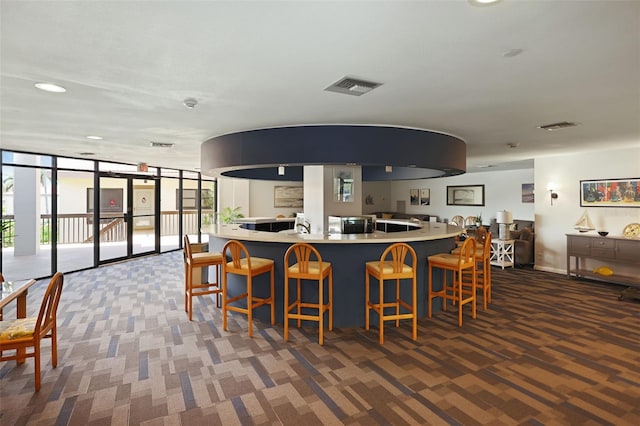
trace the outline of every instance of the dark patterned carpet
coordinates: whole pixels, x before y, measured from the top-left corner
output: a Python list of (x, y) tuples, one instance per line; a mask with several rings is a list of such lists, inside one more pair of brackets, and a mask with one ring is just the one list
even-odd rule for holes
[[(273, 327), (256, 321), (253, 339), (247, 337), (245, 316), (231, 315), (230, 332), (222, 332), (220, 309), (210, 300), (195, 300), (194, 322), (189, 322), (182, 306), (183, 269), (181, 253), (177, 252), (67, 275), (59, 311), (59, 365), (53, 370), (50, 364), (50, 342), (44, 344), (42, 391), (34, 393), (33, 360), (17, 368), (14, 362), (0, 363), (0, 424), (148, 425), (318, 425), (322, 424), (463, 425), (640, 425), (640, 303), (617, 300), (621, 287), (571, 280), (563, 276), (524, 269), (493, 270), (493, 302), (487, 312), (478, 307), (478, 318), (472, 321), (467, 311), (462, 329), (457, 326), (456, 308), (419, 321), (418, 342), (411, 341), (409, 324), (385, 328), (385, 346), (378, 345), (378, 332), (359, 329), (337, 329), (325, 334), (325, 346), (317, 345), (317, 330), (291, 328), (290, 342), (284, 342), (282, 324)], [(38, 306), (44, 285), (39, 285), (29, 295), (30, 313)], [(6, 318), (16, 314), (7, 308)]]

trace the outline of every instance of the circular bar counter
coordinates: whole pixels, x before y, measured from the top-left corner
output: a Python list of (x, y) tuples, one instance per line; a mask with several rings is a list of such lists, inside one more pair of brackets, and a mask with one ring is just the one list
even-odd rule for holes
[[(202, 232), (209, 235), (209, 251), (220, 252), (227, 241), (233, 239), (243, 242), (252, 256), (273, 259), (275, 263), (275, 279), (276, 323), (282, 323), (284, 314), (284, 254), (291, 244), (299, 242), (310, 243), (318, 249), (324, 261), (331, 262), (333, 270), (333, 299), (334, 327), (363, 327), (365, 319), (365, 262), (378, 260), (388, 245), (397, 242), (405, 242), (411, 245), (416, 252), (418, 261), (417, 270), (417, 301), (419, 318), (427, 316), (427, 257), (433, 254), (450, 252), (455, 246), (455, 236), (462, 232), (459, 227), (443, 223), (421, 222), (422, 227), (409, 231), (388, 233), (378, 232), (367, 234), (300, 234), (289, 232), (267, 232), (243, 229), (238, 224), (226, 225), (215, 225), (203, 227)], [(265, 296), (268, 292), (268, 274), (254, 278), (254, 293), (258, 296)], [(244, 278), (230, 275), (228, 285), (230, 294), (239, 294), (245, 292)], [(317, 300), (317, 285), (303, 285), (303, 299)], [(268, 306), (256, 309), (254, 316), (268, 322), (269, 314)], [(441, 270), (434, 270), (434, 282), (439, 289), (442, 279)], [(410, 301), (410, 286), (403, 287), (402, 297)], [(438, 298), (434, 303), (434, 311), (442, 309)], [(372, 282), (372, 289), (378, 288), (375, 278)]]

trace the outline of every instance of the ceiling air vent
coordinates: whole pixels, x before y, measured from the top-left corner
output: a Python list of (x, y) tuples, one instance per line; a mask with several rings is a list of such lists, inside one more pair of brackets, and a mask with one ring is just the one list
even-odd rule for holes
[(382, 83), (379, 83), (368, 81), (347, 77), (345, 77), (332, 84), (324, 90), (340, 93), (352, 95), (359, 96), (368, 92), (372, 90), (377, 87), (382, 85)]
[(569, 127), (577, 126), (577, 123), (564, 121), (562, 122), (555, 123), (539, 126), (540, 129), (551, 131), (562, 129)]
[(175, 145), (173, 143), (157, 142), (151, 141), (150, 144), (151, 147), (167, 148), (171, 148)]

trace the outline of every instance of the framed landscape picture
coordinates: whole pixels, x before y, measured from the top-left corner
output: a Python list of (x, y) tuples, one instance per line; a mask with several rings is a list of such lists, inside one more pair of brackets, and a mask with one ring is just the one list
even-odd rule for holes
[(460, 185), (458, 186), (447, 186), (447, 205), (474, 206), (485, 206), (484, 185), (468, 185), (464, 186)]

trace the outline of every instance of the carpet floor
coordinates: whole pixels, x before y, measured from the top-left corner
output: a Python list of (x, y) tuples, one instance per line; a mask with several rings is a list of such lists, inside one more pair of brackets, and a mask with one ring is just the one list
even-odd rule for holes
[[(317, 345), (317, 329), (291, 327), (289, 343), (283, 340), (283, 326), (254, 322), (254, 338), (247, 337), (245, 315), (230, 314), (229, 332), (222, 331), (221, 311), (210, 298), (196, 298), (193, 322), (184, 313), (182, 253), (175, 252), (67, 275), (58, 313), (59, 361), (56, 369), (51, 368), (50, 342), (44, 341), (41, 391), (34, 392), (33, 359), (18, 367), (14, 362), (0, 363), (0, 425), (21, 425), (317, 425), (640, 425), (640, 303), (617, 300), (622, 287), (570, 279), (564, 276), (526, 269), (493, 269), (493, 302), (485, 312), (479, 303), (477, 319), (471, 320), (467, 306), (463, 328), (457, 327), (457, 307), (419, 321), (418, 340), (412, 342), (409, 323), (385, 326), (385, 345), (379, 346), (377, 330), (339, 329), (326, 333), (324, 346)], [(41, 282), (29, 294), (30, 315), (38, 307), (46, 282)], [(5, 309), (5, 319), (16, 313)]]

